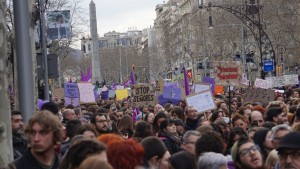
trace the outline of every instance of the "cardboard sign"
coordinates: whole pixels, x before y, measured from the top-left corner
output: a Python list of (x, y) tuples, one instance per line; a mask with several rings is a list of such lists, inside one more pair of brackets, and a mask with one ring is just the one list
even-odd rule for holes
[(64, 93), (65, 97), (72, 98), (79, 98), (78, 88), (77, 83), (64, 83)]
[(132, 93), (133, 97), (132, 98), (132, 102), (135, 107), (138, 107), (144, 105), (154, 105), (155, 103), (155, 93), (152, 86), (149, 84), (135, 84), (133, 88), (133, 92)]
[(210, 90), (210, 84), (202, 83), (198, 83), (197, 81), (194, 85), (194, 90), (195, 94), (200, 93), (204, 91)]
[(264, 80), (262, 79), (256, 78), (254, 85), (255, 87), (260, 88), (266, 89), (271, 88), (271, 87), (268, 80)]
[(118, 100), (122, 100), (128, 97), (128, 90), (126, 89), (120, 89), (115, 91), (116, 93), (116, 99)]
[(80, 98), (80, 102), (83, 103), (94, 103), (95, 101), (94, 91), (94, 87), (92, 83), (77, 83), (79, 91)]
[(199, 112), (204, 112), (210, 110), (212, 110), (216, 108), (215, 102), (214, 102), (212, 94), (210, 90), (208, 90), (203, 92), (202, 92), (193, 96), (190, 96), (186, 98), (186, 102), (188, 106), (192, 106)]
[(60, 99), (64, 99), (64, 88), (55, 88), (54, 90), (53, 88), (52, 94), (52, 98), (57, 97), (58, 97), (59, 101)]
[(228, 83), (229, 81), (231, 86), (232, 85), (236, 86), (240, 84), (242, 76), (242, 69), (241, 62), (237, 61), (226, 61), (224, 62), (213, 62), (214, 72), (215, 72), (214, 75), (215, 82), (216, 84), (225, 86), (229, 84)]
[(265, 104), (269, 103), (269, 102), (274, 100), (275, 96), (275, 91), (270, 89), (254, 88), (246, 88), (244, 91), (244, 103), (247, 102), (260, 102)]

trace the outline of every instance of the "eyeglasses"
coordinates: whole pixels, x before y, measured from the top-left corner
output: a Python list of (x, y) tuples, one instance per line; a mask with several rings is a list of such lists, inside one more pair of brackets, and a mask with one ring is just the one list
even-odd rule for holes
[(252, 146), (250, 148), (246, 149), (245, 149), (239, 152), (239, 155), (243, 157), (244, 156), (249, 156), (252, 150), (252, 152), (254, 152), (259, 151), (259, 147), (256, 145)]
[(300, 158), (300, 151), (292, 151), (290, 152), (280, 152), (279, 154), (280, 158), (286, 159), (289, 155), (291, 159), (295, 160)]

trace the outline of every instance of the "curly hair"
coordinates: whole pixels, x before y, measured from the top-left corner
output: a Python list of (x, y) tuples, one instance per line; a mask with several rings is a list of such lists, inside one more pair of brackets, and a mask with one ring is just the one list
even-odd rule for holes
[(33, 125), (37, 123), (46, 131), (48, 132), (53, 131), (53, 143), (55, 144), (59, 144), (63, 139), (63, 127), (57, 116), (55, 116), (52, 112), (45, 110), (44, 110), (37, 113), (30, 119), (26, 128), (25, 131), (26, 134), (30, 134), (32, 130)]

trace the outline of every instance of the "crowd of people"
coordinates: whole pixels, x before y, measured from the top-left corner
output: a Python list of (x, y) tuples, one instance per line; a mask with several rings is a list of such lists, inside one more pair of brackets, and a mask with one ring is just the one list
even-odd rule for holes
[(251, 102), (244, 102), (241, 90), (237, 89), (229, 99), (227, 94), (214, 96), (217, 109), (204, 112), (197, 112), (195, 108), (187, 105), (183, 99), (177, 106), (170, 103), (163, 105), (157, 104), (136, 108), (132, 106), (130, 98), (119, 101), (115, 100), (101, 100), (96, 104), (77, 107), (70, 105), (65, 107), (60, 103), (52, 101), (43, 104), (41, 108), (32, 117), (26, 125), (23, 121), (22, 112), (15, 110), (11, 111), (11, 118), (13, 137), (13, 148), (14, 160), (6, 167), (10, 169), (88, 169), (216, 169), (300, 169), (300, 105), (299, 88), (287, 90), (283, 93), (277, 93), (275, 99), (269, 103)]

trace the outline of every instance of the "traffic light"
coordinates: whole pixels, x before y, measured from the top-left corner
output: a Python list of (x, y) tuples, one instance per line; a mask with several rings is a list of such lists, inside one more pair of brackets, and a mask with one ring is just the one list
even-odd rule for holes
[(187, 72), (187, 76), (188, 78), (192, 78), (192, 70), (188, 70)]
[(132, 70), (136, 69), (135, 68), (135, 65), (133, 63), (132, 65)]

